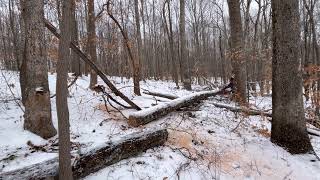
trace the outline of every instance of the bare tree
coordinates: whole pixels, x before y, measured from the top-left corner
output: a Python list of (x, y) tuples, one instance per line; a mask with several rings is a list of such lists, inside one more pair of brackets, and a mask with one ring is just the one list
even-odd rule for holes
[(299, 45), (300, 47), (300, 35), (299, 12), (299, 0), (288, 0), (284, 1), (280, 0), (272, 0), (272, 4), (273, 44), (272, 91), (272, 107), (273, 105), (271, 141), (287, 149), (291, 153), (297, 154), (300, 153), (306, 153), (312, 150), (312, 147), (307, 133), (302, 94), (302, 76), (301, 71)]
[(186, 43), (186, 21), (185, 4), (185, 0), (180, 0), (180, 20), (179, 24), (180, 34), (180, 53), (181, 65), (181, 69), (180, 69), (182, 73), (183, 79), (184, 88), (188, 90), (192, 90), (191, 85), (190, 69), (190, 65), (188, 59), (187, 48)]
[[(163, 16), (165, 24), (166, 31), (169, 43), (169, 48), (171, 60), (171, 66), (172, 64), (171, 71), (171, 72), (177, 88), (179, 88), (179, 82), (177, 65), (174, 52), (174, 46), (172, 20), (171, 15), (171, 11), (170, 0), (166, 0), (164, 3), (163, 8)], [(166, 10), (166, 6), (167, 4), (168, 16), (168, 22), (167, 24)]]
[(59, 58), (57, 66), (56, 96), (56, 103), (58, 120), (59, 142), (59, 179), (72, 180), (71, 157), (70, 153), (71, 149), (70, 142), (70, 133), (69, 114), (67, 98), (68, 94), (68, 87), (67, 83), (68, 73), (68, 65), (70, 57), (70, 51), (69, 46), (72, 38), (71, 31), (71, 13), (70, 9), (72, 5), (71, 6), (72, 1), (62, 1), (62, 18), (60, 24), (61, 36), (59, 44)]
[(235, 76), (236, 96), (236, 100), (241, 103), (245, 103), (247, 98), (247, 93), (246, 80), (247, 82), (246, 74), (246, 70), (244, 54), (243, 47), (243, 34), (241, 17), (240, 8), (240, 4), (239, 0), (228, 0), (229, 12), (230, 19), (231, 37), (231, 57), (233, 69)]
[[(96, 42), (97, 44), (96, 35), (95, 14), (95, 11), (94, 0), (88, 0), (87, 4), (88, 8), (88, 25), (87, 27), (88, 39), (87, 43), (88, 51), (90, 57), (93, 62), (96, 63), (97, 61)], [(97, 83), (97, 73), (96, 75), (95, 71), (91, 70), (90, 73), (90, 88), (94, 87)]]
[[(76, 0), (71, 0), (71, 16), (70, 14), (71, 20), (71, 40), (77, 44), (75, 45), (79, 45), (78, 40), (78, 24), (76, 18)], [(71, 60), (70, 65), (71, 63), (71, 69), (73, 73), (77, 76), (81, 75), (81, 66), (80, 59), (77, 54), (71, 51)]]
[(135, 65), (134, 74), (134, 92), (135, 94), (140, 96), (141, 95), (140, 90), (141, 68), (140, 69), (141, 64), (142, 54), (142, 42), (140, 26), (140, 22), (139, 7), (139, 2), (138, 0), (134, 0), (135, 17), (136, 25), (137, 44), (137, 55), (134, 63), (137, 65)]
[(22, 66), (22, 70), (25, 75), (25, 92), (26, 96), (25, 99), (24, 128), (44, 138), (49, 138), (56, 135), (56, 131), (52, 123), (51, 116), (50, 91), (49, 91), (47, 67), (47, 61), (45, 45), (45, 29), (43, 20), (44, 18), (44, 4), (43, 0), (21, 0), (22, 10), (22, 14), (24, 21), (25, 46), (24, 51), (24, 56)]

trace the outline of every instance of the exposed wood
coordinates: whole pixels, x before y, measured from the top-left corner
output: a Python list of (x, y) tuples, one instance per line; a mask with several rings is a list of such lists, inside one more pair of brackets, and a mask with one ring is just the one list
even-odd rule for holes
[[(165, 128), (160, 130), (153, 130), (142, 132), (135, 133), (128, 135), (120, 140), (115, 142), (108, 142), (93, 150), (89, 151), (84, 154), (81, 154), (78, 160), (76, 160), (73, 166), (73, 174), (76, 179), (84, 177), (105, 167), (113, 164), (130, 157), (135, 156), (142, 152), (154, 147), (163, 145), (166, 141), (168, 137), (168, 132)], [(24, 168), (3, 173), (0, 174), (0, 179), (12, 180), (21, 179), (41, 179), (41, 178), (57, 176), (58, 174), (58, 157), (50, 160), (32, 165)]]
[[(141, 110), (141, 108), (133, 102), (126, 96), (122, 93), (116, 88), (102, 71), (82, 52), (74, 42), (71, 42), (70, 44), (70, 48), (76, 53), (78, 54), (80, 58), (92, 68), (100, 77), (107, 85), (113, 93), (117, 96), (121, 97), (121, 98), (135, 109), (137, 110)], [(45, 26), (59, 39), (60, 39), (60, 35), (57, 30), (49, 21), (45, 19)]]
[(202, 100), (204, 100), (210, 97), (218, 95), (218, 94), (222, 92), (220, 90), (216, 91), (209, 91), (196, 93), (183, 97), (175, 99), (168, 103), (162, 104), (155, 106), (133, 113), (129, 116), (129, 120), (128, 122), (130, 126), (137, 127), (141, 125), (143, 125), (156, 120), (170, 113), (183, 107), (186, 107)]

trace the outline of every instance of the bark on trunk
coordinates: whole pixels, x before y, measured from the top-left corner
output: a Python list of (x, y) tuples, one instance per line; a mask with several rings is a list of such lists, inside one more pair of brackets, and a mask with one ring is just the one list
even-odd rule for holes
[(60, 22), (61, 38), (59, 44), (59, 60), (57, 64), (56, 100), (57, 114), (58, 120), (59, 142), (59, 179), (72, 180), (71, 157), (70, 153), (71, 149), (70, 138), (70, 131), (69, 114), (67, 98), (68, 94), (68, 86), (67, 82), (68, 74), (68, 69), (70, 60), (70, 52), (69, 45), (71, 41), (71, 25), (70, 27), (71, 19), (71, 15), (70, 11), (71, 5), (71, 1), (62, 1), (62, 18)]
[[(76, 0), (71, 0), (71, 23), (70, 21), (71, 27), (71, 32), (72, 32), (71, 36), (71, 40), (78, 46), (78, 24), (76, 18)], [(81, 76), (81, 61), (79, 60), (79, 56), (74, 52), (72, 50), (71, 55), (71, 60), (70, 65), (71, 63), (71, 69), (75, 76)]]
[[(95, 10), (94, 4), (94, 0), (88, 0), (88, 28), (87, 26), (88, 32), (88, 40), (87, 45), (88, 47), (88, 51), (90, 58), (93, 63), (97, 63), (97, 59), (96, 44), (97, 40), (96, 39), (96, 34), (95, 17), (95, 13), (94, 8)], [(92, 69), (90, 71), (90, 88), (93, 88), (97, 83), (97, 76), (96, 72)]]
[(247, 77), (246, 68), (246, 62), (244, 57), (243, 42), (243, 34), (241, 17), (240, 8), (240, 4), (239, 0), (228, 0), (229, 10), (230, 19), (231, 35), (231, 58), (233, 69), (235, 76), (236, 96), (236, 100), (241, 103), (246, 103), (247, 99), (247, 85), (246, 87), (247, 80), (246, 75)]
[(186, 30), (185, 6), (185, 0), (180, 0), (180, 20), (179, 24), (180, 34), (180, 46), (181, 70), (183, 78), (183, 84), (185, 89), (189, 90), (193, 89), (191, 87), (190, 67), (190, 66), (187, 55), (186, 38)]
[(22, 15), (24, 19), (25, 44), (24, 53), (23, 69), (25, 77), (25, 92), (26, 96), (25, 99), (24, 128), (46, 139), (52, 137), (57, 133), (52, 123), (51, 116), (50, 91), (49, 90), (48, 80), (47, 61), (45, 45), (45, 29), (43, 21), (44, 15), (44, 4), (43, 0), (21, 0), (22, 10)]
[(272, 0), (272, 7), (273, 39), (273, 55), (272, 90), (272, 96), (273, 116), (271, 137), (271, 141), (287, 149), (292, 154), (306, 153), (312, 150), (312, 147), (307, 132), (306, 123), (304, 115), (304, 111), (302, 93), (302, 77), (300, 61), (300, 50), (299, 52), (300, 41), (299, 0), (289, 0), (285, 1), (279, 0)]
[(134, 0), (135, 17), (136, 25), (137, 44), (137, 55), (134, 63), (136, 63), (134, 71), (134, 79), (133, 77), (134, 83), (134, 93), (139, 96), (141, 96), (140, 87), (141, 72), (141, 68), (142, 50), (142, 41), (140, 27), (140, 22), (139, 7), (138, 3), (139, 4), (138, 0)]

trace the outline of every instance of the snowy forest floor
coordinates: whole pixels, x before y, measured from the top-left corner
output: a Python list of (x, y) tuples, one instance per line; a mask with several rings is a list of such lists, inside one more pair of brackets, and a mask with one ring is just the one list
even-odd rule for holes
[[(101, 95), (89, 89), (89, 78), (84, 76), (79, 78), (75, 84), (71, 87), (68, 101), (70, 114), (71, 138), (74, 155), (94, 148), (109, 141), (114, 141), (130, 133), (162, 127), (169, 129), (169, 138), (165, 146), (154, 148), (136, 157), (124, 160), (90, 175), (84, 179), (88, 180), (113, 179), (230, 179), (305, 179), (312, 180), (320, 179), (320, 162), (315, 160), (314, 155), (297, 155), (293, 156), (270, 142), (270, 131), (271, 125), (267, 117), (255, 116), (248, 116), (242, 113), (234, 113), (227, 110), (215, 107), (211, 102), (217, 102), (234, 105), (227, 97), (220, 96), (208, 99), (196, 107), (184, 111), (174, 112), (163, 118), (139, 128), (132, 128), (128, 126), (126, 118), (109, 106), (110, 113), (107, 112)], [(57, 137), (45, 140), (23, 129), (23, 112), (13, 99), (20, 97), (19, 80), (17, 73), (0, 70), (0, 173), (9, 171), (54, 158), (58, 156)], [(143, 94), (140, 98), (133, 95), (132, 81), (115, 77), (110, 77), (114, 84), (125, 94), (142, 108), (147, 108), (153, 105), (168, 102), (169, 100)], [(174, 83), (162, 81), (147, 80), (146, 82), (141, 82), (141, 88), (152, 91), (166, 93), (182, 96), (192, 93), (184, 90), (176, 89)], [(250, 96), (250, 106), (264, 110), (271, 110), (271, 96), (256, 97)], [(49, 81), (51, 94), (55, 94), (56, 74), (49, 74)], [(51, 98), (53, 122), (57, 129), (56, 105), (55, 98)], [(311, 136), (315, 150), (320, 155), (320, 137)], [(205, 87), (193, 86), (194, 91), (199, 91)], [(123, 114), (127, 116), (134, 110), (124, 110)], [(30, 144), (43, 147), (39, 151)], [(105, 84), (101, 80), (99, 84)], [(10, 85), (9, 89), (6, 82)]]

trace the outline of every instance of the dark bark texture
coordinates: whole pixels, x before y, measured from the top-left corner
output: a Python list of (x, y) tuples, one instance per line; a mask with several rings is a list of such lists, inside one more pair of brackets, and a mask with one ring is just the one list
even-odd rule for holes
[(23, 70), (24, 91), (25, 95), (24, 103), (25, 107), (24, 120), (24, 128), (46, 139), (56, 135), (56, 131), (52, 123), (51, 116), (50, 94), (48, 82), (47, 60), (45, 38), (45, 28), (43, 20), (44, 18), (44, 4), (43, 0), (21, 0), (22, 10), (22, 14), (24, 21), (25, 44), (23, 65), (22, 66)]
[(185, 4), (185, 0), (180, 0), (180, 19), (179, 23), (180, 35), (180, 50), (181, 74), (183, 77), (183, 84), (185, 89), (189, 90), (193, 89), (191, 87), (190, 66), (188, 58), (187, 49), (186, 30), (186, 21)]
[(312, 150), (312, 147), (307, 132), (303, 103), (302, 90), (302, 72), (300, 61), (300, 38), (299, 15), (299, 0), (288, 0), (284, 1), (280, 0), (272, 0), (272, 7), (273, 38), (272, 83), (272, 99), (273, 113), (271, 141), (287, 149), (292, 154), (306, 153)]
[(62, 1), (62, 20), (60, 21), (61, 37), (59, 44), (59, 59), (57, 64), (57, 68), (56, 97), (56, 102), (58, 122), (59, 140), (59, 179), (72, 180), (71, 157), (70, 150), (71, 152), (70, 135), (69, 110), (68, 107), (68, 85), (67, 83), (69, 62), (70, 60), (70, 50), (69, 45), (71, 41), (71, 6), (71, 1)]
[[(87, 43), (89, 54), (90, 57), (92, 62), (97, 63), (97, 59), (96, 42), (97, 44), (96, 35), (95, 14), (94, 9), (95, 11), (94, 0), (88, 0), (88, 28), (87, 26), (88, 32), (88, 39)], [(91, 68), (90, 75), (90, 88), (93, 88), (97, 83), (97, 73), (92, 69)]]
[(246, 87), (247, 79), (246, 69), (245, 62), (246, 64), (245, 57), (243, 46), (243, 34), (241, 16), (240, 8), (240, 4), (239, 0), (228, 0), (229, 9), (230, 21), (231, 35), (230, 39), (231, 43), (231, 55), (230, 53), (232, 63), (233, 71), (235, 75), (236, 96), (236, 100), (237, 100), (241, 103), (246, 103), (247, 97), (247, 85)]
[[(101, 169), (118, 162), (124, 159), (135, 156), (147, 150), (148, 149), (163, 145), (166, 141), (168, 137), (168, 132), (165, 128), (160, 130), (153, 130), (142, 132), (135, 133), (128, 135), (124, 137), (120, 140), (115, 142), (108, 142), (100, 147), (96, 149), (80, 155), (79, 159), (75, 161), (73, 168), (73, 177), (76, 179), (86, 176)], [(47, 177), (58, 177), (58, 158), (57, 158), (26, 167), (22, 169), (15, 170), (3, 173), (0, 173), (0, 179), (12, 180), (21, 179), (43, 179)]]

